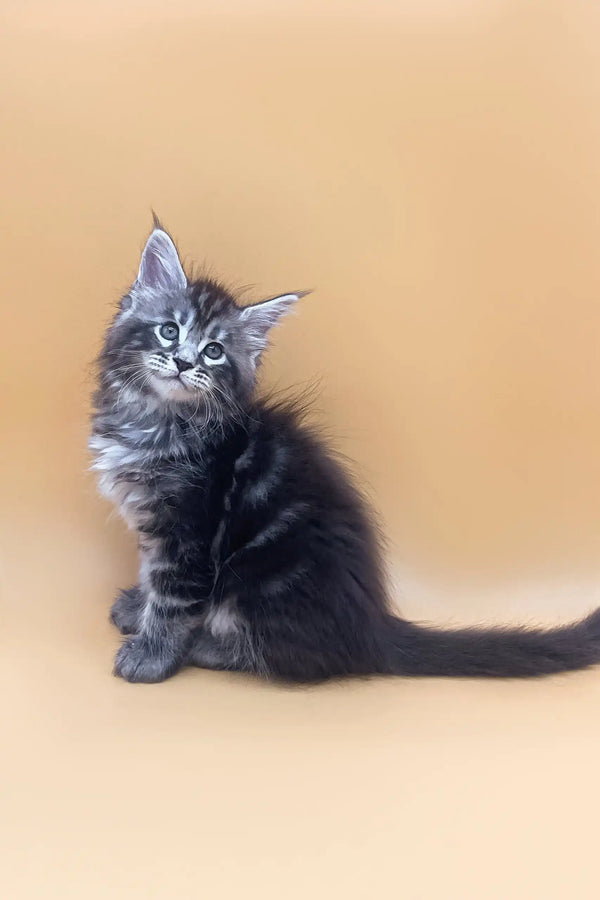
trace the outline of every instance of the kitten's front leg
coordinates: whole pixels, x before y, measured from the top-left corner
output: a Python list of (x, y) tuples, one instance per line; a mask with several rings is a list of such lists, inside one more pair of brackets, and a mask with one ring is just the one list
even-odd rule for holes
[(140, 626), (140, 621), (144, 606), (144, 596), (138, 584), (130, 588), (122, 590), (113, 603), (110, 612), (110, 620), (123, 635), (133, 634), (138, 633)]
[(150, 591), (144, 598), (143, 610), (139, 618), (139, 632), (126, 640), (117, 653), (115, 660), (114, 673), (128, 681), (151, 683), (163, 681), (177, 672), (186, 661), (193, 634), (194, 625), (197, 621), (198, 604), (180, 600), (173, 597), (160, 597)]
[(166, 641), (157, 641), (145, 635), (137, 635), (129, 638), (123, 643), (115, 658), (114, 674), (121, 677), (130, 682), (156, 683), (165, 680), (175, 673), (181, 667), (182, 661), (179, 656), (171, 651)]

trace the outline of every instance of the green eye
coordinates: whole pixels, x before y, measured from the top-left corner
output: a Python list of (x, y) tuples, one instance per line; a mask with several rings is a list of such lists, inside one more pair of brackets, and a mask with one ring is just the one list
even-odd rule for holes
[(171, 342), (177, 339), (179, 332), (179, 328), (175, 323), (169, 322), (162, 325), (159, 330), (159, 334), (166, 340)]
[(202, 352), (209, 359), (214, 360), (218, 360), (223, 356), (224, 352), (222, 345), (216, 342), (211, 342), (205, 346)]

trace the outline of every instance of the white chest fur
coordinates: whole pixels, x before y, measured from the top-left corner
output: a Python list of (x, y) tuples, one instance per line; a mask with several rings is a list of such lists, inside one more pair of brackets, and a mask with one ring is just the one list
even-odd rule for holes
[(137, 480), (136, 474), (142, 473), (149, 460), (148, 450), (133, 448), (114, 438), (95, 435), (90, 439), (90, 448), (96, 456), (92, 468), (99, 473), (98, 483), (101, 493), (115, 504), (129, 527), (139, 530), (148, 516), (147, 503), (150, 498), (149, 489), (142, 481)]

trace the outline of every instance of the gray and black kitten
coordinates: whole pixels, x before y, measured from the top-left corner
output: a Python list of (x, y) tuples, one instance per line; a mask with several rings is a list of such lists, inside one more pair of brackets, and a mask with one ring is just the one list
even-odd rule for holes
[(240, 307), (228, 291), (210, 280), (188, 281), (171, 238), (157, 222), (143, 252), (138, 276), (108, 329), (100, 360), (91, 443), (101, 491), (117, 505), (128, 524), (138, 532), (140, 559), (139, 583), (121, 593), (112, 607), (112, 621), (127, 638), (116, 655), (115, 673), (130, 681), (159, 682), (188, 665), (252, 673), (267, 678), (309, 683), (333, 677), (374, 674), (480, 676), (532, 676), (585, 667), (600, 660), (600, 610), (577, 624), (551, 630), (500, 629), (443, 631), (419, 626), (392, 615), (388, 606), (377, 535), (364, 500), (341, 466), (292, 406), (256, 398), (256, 370), (271, 328), (303, 295), (293, 292), (252, 306)]

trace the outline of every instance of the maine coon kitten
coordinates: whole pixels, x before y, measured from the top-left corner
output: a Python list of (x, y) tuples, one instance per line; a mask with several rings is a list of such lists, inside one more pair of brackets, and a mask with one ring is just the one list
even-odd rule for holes
[(130, 681), (159, 682), (188, 665), (248, 672), (267, 678), (306, 683), (339, 676), (378, 674), (478, 676), (532, 676), (585, 667), (600, 660), (600, 609), (577, 624), (551, 630), (437, 630), (419, 626), (390, 614), (376, 533), (361, 495), (332, 455), (289, 406), (255, 398), (256, 370), (271, 327), (303, 296), (295, 292), (243, 308), (219, 285), (207, 280), (187, 281), (172, 240), (157, 222), (143, 252), (138, 276), (110, 325), (101, 355), (91, 442), (101, 491), (116, 503), (128, 524), (138, 532), (140, 556), (139, 584), (121, 593), (112, 606), (111, 619), (127, 638), (116, 655), (115, 673)]

